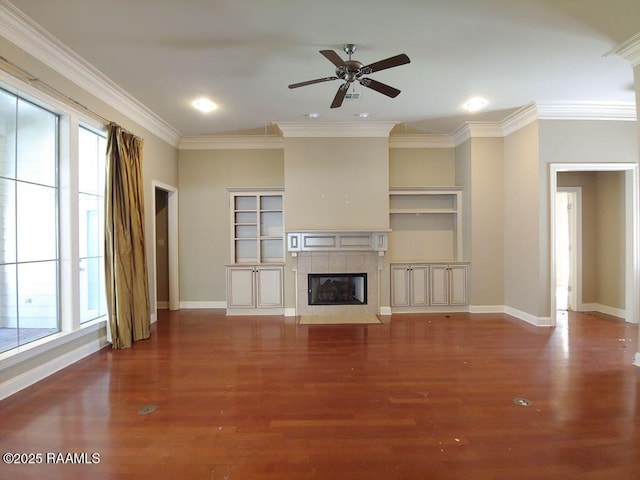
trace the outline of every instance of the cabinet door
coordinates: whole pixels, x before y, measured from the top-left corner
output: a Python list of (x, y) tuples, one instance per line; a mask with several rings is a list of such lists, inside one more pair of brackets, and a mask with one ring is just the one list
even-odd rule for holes
[(227, 304), (228, 308), (251, 308), (255, 307), (255, 294), (254, 271), (254, 267), (229, 267), (227, 270)]
[(425, 265), (420, 266), (411, 266), (410, 270), (411, 298), (411, 306), (424, 306), (429, 305), (429, 300), (428, 289), (429, 281), (428, 277), (429, 273), (429, 267)]
[(409, 265), (391, 265), (391, 306), (410, 306), (410, 288)]
[(449, 274), (448, 265), (432, 264), (430, 267), (430, 305), (449, 305)]
[(273, 307), (283, 307), (283, 267), (256, 267), (256, 304), (258, 308)]
[(449, 270), (450, 284), (450, 296), (449, 300), (451, 305), (465, 305), (468, 303), (467, 286), (467, 265), (451, 265)]

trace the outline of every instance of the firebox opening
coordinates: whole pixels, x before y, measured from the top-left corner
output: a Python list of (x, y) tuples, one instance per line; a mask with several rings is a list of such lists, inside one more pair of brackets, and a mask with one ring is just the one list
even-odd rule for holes
[(308, 274), (308, 305), (367, 305), (367, 273), (328, 273), (326, 274)]

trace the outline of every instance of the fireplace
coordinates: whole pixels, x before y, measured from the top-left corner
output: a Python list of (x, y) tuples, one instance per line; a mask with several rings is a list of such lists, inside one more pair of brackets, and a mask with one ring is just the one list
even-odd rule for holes
[(308, 276), (308, 305), (367, 305), (367, 273), (310, 273)]
[[(313, 232), (288, 232), (288, 249), (295, 260), (294, 268), (296, 291), (296, 314), (301, 316), (314, 315), (318, 316), (378, 314), (380, 301), (379, 296), (379, 274), (386, 245), (387, 232), (353, 231), (328, 232), (323, 230)], [(324, 291), (320, 296), (313, 292), (330, 278), (331, 282), (324, 286), (331, 290), (343, 289), (342, 295)]]

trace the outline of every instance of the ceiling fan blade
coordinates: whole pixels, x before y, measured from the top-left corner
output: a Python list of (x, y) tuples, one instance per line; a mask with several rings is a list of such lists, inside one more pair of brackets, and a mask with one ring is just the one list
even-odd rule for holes
[(326, 77), (307, 81), (297, 83), (289, 85), (288, 88), (291, 89), (309, 85), (330, 81), (338, 79), (338, 77), (334, 76), (330, 77)]
[(365, 66), (360, 69), (360, 74), (364, 75), (405, 64), (410, 63), (409, 57), (405, 54), (400, 54), (393, 57), (388, 58)]
[(346, 67), (346, 65), (343, 59), (333, 50), (321, 50), (320, 53), (324, 56), (330, 61), (337, 67)]
[(331, 108), (337, 108), (341, 106), (351, 83), (347, 82), (340, 86), (337, 92), (331, 105)]
[(358, 80), (360, 84), (392, 98), (394, 98), (399, 95), (401, 91), (395, 88), (370, 78), (363, 78)]

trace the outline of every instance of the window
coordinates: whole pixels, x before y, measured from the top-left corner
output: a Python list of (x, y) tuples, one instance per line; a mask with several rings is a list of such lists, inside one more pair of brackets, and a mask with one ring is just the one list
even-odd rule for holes
[(58, 134), (59, 116), (4, 90), (0, 89), (0, 353), (60, 331), (59, 304), (58, 190)]
[(104, 200), (106, 141), (105, 136), (80, 126), (79, 131), (79, 216), (78, 220), (79, 244), (80, 323), (83, 323), (100, 317), (106, 314), (104, 263)]
[(106, 315), (104, 268), (103, 212), (105, 179), (106, 137), (100, 124), (54, 99), (26, 86), (3, 81), (0, 85), (0, 353), (4, 356), (23, 353), (30, 348), (17, 348), (28, 344), (37, 345), (56, 340), (68, 333), (92, 326)]

